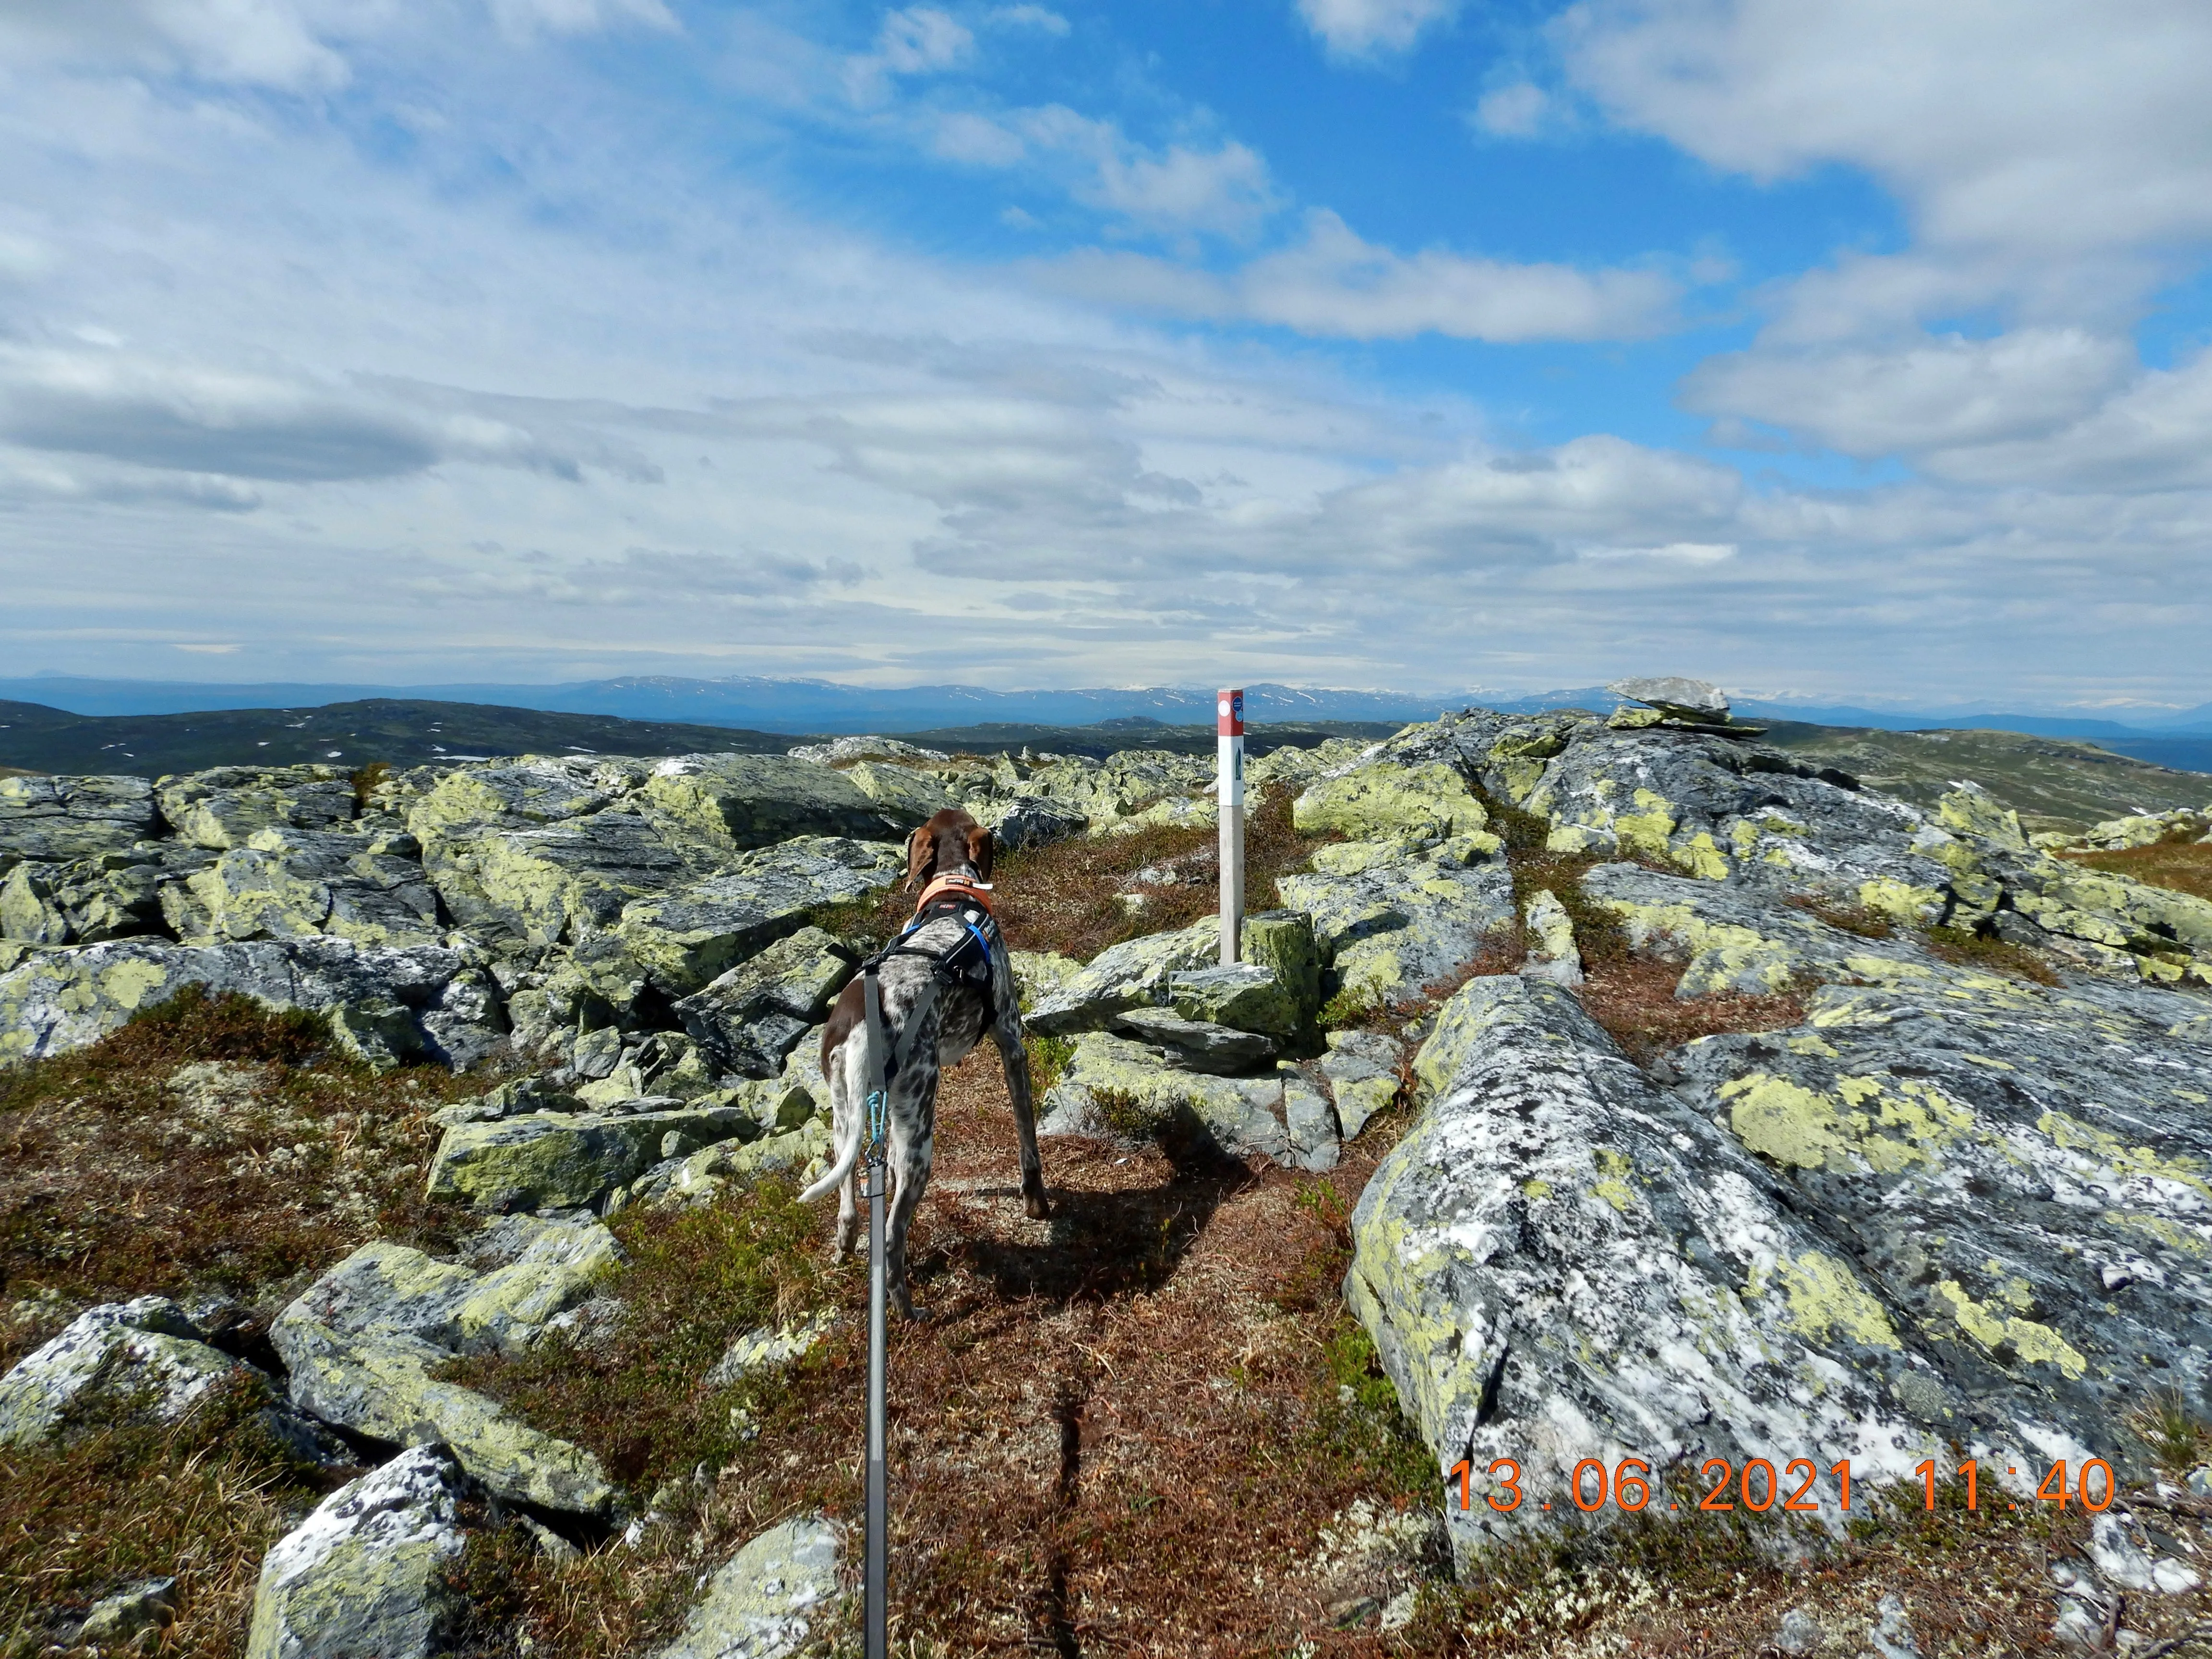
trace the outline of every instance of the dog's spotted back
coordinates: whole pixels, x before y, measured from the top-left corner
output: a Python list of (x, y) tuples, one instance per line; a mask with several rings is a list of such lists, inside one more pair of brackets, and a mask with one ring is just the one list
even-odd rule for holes
[[(1018, 1138), (1025, 1213), (1036, 1219), (1049, 1214), (1036, 1139), (1030, 1084), (1011, 961), (1001, 940), (991, 951), (988, 980), (942, 979), (933, 960), (952, 956), (969, 939), (969, 925), (957, 912), (934, 915), (900, 941), (899, 951), (882, 957), (877, 975), (887, 1061), (902, 1049), (907, 1060), (889, 1081), (885, 1109), (887, 1154), (893, 1184), (885, 1253), (891, 1297), (903, 1314), (913, 1316), (903, 1249), (913, 1213), (926, 1187), (933, 1155), (936, 1094), (941, 1068), (965, 1058), (988, 1030), (1000, 1050)], [(809, 1200), (840, 1189), (837, 1255), (850, 1253), (859, 1231), (859, 1164), (866, 1138), (871, 1035), (866, 1023), (863, 977), (857, 975), (841, 994), (823, 1037), (823, 1068), (832, 1096), (834, 1160), (830, 1170), (801, 1196)], [(988, 884), (994, 853), (991, 834), (963, 811), (948, 808), (916, 830), (908, 842), (908, 891), (949, 876)]]

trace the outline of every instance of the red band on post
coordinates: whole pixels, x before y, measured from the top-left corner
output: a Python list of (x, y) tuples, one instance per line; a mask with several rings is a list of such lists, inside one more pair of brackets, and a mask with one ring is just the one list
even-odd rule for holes
[(1217, 693), (1217, 735), (1226, 737), (1244, 735), (1244, 694), (1242, 689), (1223, 689)]

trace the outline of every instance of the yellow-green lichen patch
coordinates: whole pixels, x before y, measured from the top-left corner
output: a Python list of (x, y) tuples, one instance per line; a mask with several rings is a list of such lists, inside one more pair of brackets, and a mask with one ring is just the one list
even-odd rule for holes
[(1638, 811), (1616, 815), (1612, 825), (1623, 848), (1657, 858), (1666, 858), (1669, 853), (1668, 842), (1677, 824), (1669, 802), (1648, 788), (1638, 788), (1633, 798)]
[(1862, 883), (1858, 890), (1859, 903), (1868, 911), (1911, 927), (1930, 924), (1942, 915), (1945, 895), (1935, 889), (1911, 884), (1887, 878), (1876, 878)]
[(1485, 830), (1487, 814), (1456, 770), (1437, 761), (1409, 766), (1388, 762), (1374, 763), (1314, 785), (1298, 798), (1293, 807), (1293, 823), (1301, 833), (1338, 831), (1349, 836), (1417, 836), (1432, 839)]
[(2053, 1109), (2044, 1113), (2035, 1127), (2061, 1149), (2090, 1157), (2118, 1175), (2172, 1182), (2187, 1186), (2212, 1200), (2212, 1186), (2208, 1188), (2199, 1160), (2185, 1157), (2166, 1158), (2148, 1147), (2128, 1147), (2118, 1137)]
[(1533, 1201), (1540, 1201), (1549, 1197), (1553, 1190), (1549, 1184), (1539, 1179), (1532, 1178), (1522, 1183), (1521, 1189), (1525, 1197)]
[(2102, 1218), (2106, 1224), (2143, 1234), (2166, 1247), (2197, 1255), (2205, 1255), (2208, 1248), (2205, 1240), (2167, 1217), (2106, 1210)]
[(1841, 1167), (1850, 1167), (1853, 1148), (1831, 1098), (1784, 1078), (1755, 1073), (1723, 1085), (1719, 1096), (1730, 1103), (1730, 1125), (1741, 1141), (1751, 1151), (1784, 1165), (1809, 1169), (1826, 1168), (1832, 1159)]
[(167, 970), (158, 963), (143, 960), (128, 960), (118, 963), (103, 971), (98, 978), (100, 994), (125, 1011), (136, 1011), (149, 993), (167, 983)]
[(1672, 854), (1674, 861), (1690, 873), (1702, 878), (1724, 881), (1730, 872), (1728, 861), (1709, 833), (1700, 831)]
[(2077, 1379), (2087, 1374), (2087, 1360), (2053, 1328), (2014, 1316), (2001, 1316), (1989, 1306), (1974, 1301), (1956, 1280), (1945, 1279), (1934, 1286), (1934, 1297), (1947, 1308), (1956, 1325), (1983, 1348), (1992, 1352), (2008, 1344), (2020, 1361), (2055, 1364), (2068, 1379)]
[(1816, 1035), (1808, 1034), (1787, 1039), (1784, 1045), (1790, 1052), (1802, 1055), (1831, 1058), (1838, 1058), (1840, 1051)]
[(1902, 1346), (1881, 1303), (1863, 1286), (1847, 1265), (1820, 1252), (1810, 1252), (1782, 1260), (1779, 1269), (1793, 1326), (1814, 1340), (1826, 1340), (1833, 1331), (1866, 1346), (1896, 1349)]
[(1594, 1149), (1593, 1157), (1600, 1178), (1593, 1183), (1591, 1192), (1623, 1215), (1632, 1213), (1636, 1195), (1627, 1181), (1632, 1168), (1628, 1157), (1615, 1149), (1598, 1147)]

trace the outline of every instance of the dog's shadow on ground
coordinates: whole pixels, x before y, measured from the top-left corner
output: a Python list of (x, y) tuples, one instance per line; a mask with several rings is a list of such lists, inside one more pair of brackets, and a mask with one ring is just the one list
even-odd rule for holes
[(1169, 1180), (1152, 1187), (1115, 1191), (1054, 1189), (1048, 1239), (1037, 1244), (973, 1235), (950, 1243), (926, 1267), (917, 1263), (917, 1278), (933, 1278), (947, 1270), (964, 1269), (990, 1285), (1002, 1299), (1041, 1301), (1056, 1305), (1108, 1300), (1156, 1289), (1166, 1283), (1222, 1204), (1260, 1179), (1243, 1161), (1225, 1155), (1205, 1136), (1164, 1138), (1159, 1146), (1172, 1168)]

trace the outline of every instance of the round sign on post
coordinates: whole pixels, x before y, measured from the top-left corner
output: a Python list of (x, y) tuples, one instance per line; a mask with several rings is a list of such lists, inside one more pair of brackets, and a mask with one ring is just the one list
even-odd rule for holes
[(1220, 963), (1225, 966), (1239, 962), (1244, 886), (1244, 694), (1243, 689), (1224, 689), (1217, 694), (1218, 764), (1217, 780), (1219, 826)]

